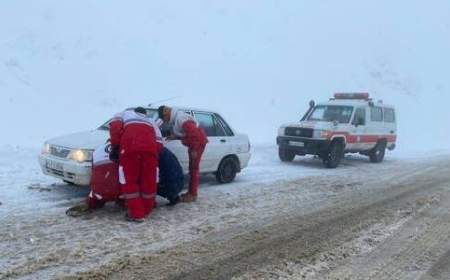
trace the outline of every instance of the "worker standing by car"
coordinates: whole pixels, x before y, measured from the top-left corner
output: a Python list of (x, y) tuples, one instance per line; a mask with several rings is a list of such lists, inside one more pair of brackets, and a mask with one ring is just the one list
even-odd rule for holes
[(127, 220), (135, 222), (143, 222), (146, 217), (150, 214), (155, 206), (155, 200), (157, 189), (157, 178), (158, 155), (159, 151), (162, 147), (157, 143), (157, 138), (154, 124), (147, 116), (147, 112), (143, 107), (139, 107), (133, 110), (127, 110), (116, 115), (110, 123), (110, 135), (112, 148), (111, 159), (119, 161), (119, 181), (121, 185), (121, 197), (126, 200), (128, 211)]
[(206, 134), (203, 129), (198, 126), (194, 118), (190, 115), (181, 110), (180, 110), (166, 106), (160, 106), (158, 109), (159, 118), (168, 123), (172, 126), (172, 134), (167, 138), (170, 140), (181, 139), (182, 143), (188, 148), (189, 162), (190, 183), (188, 192), (182, 195), (181, 201), (187, 203), (196, 201), (198, 193), (200, 162), (207, 143), (208, 142)]

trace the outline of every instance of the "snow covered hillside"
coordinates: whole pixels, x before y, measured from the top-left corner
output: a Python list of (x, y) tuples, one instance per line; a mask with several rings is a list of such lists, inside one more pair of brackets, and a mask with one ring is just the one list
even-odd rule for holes
[(94, 128), (114, 113), (130, 105), (145, 104), (162, 99), (181, 96), (170, 103), (209, 108), (220, 111), (236, 129), (248, 133), (254, 143), (274, 142), (278, 125), (299, 119), (311, 99), (324, 100), (337, 91), (370, 91), (374, 97), (396, 105), (399, 111), (400, 149), (408, 150), (450, 147), (450, 126), (448, 66), (450, 62), (450, 4), (447, 0), (425, 1), (361, 1), (355, 0), (333, 1), (205, 1), (110, 1), (5, 0), (0, 2), (0, 103), (2, 107), (0, 123), (3, 130), (0, 145), (39, 146), (47, 138), (75, 131)]

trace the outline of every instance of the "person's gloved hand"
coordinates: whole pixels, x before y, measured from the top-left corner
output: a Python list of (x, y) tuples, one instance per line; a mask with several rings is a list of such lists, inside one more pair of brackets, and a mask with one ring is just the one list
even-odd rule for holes
[(118, 147), (114, 147), (114, 145), (111, 149), (109, 156), (110, 160), (114, 162), (118, 163), (119, 161), (120, 148)]

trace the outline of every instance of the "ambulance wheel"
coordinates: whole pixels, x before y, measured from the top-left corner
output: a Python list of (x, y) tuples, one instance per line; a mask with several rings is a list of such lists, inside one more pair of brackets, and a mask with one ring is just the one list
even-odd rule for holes
[(371, 162), (374, 163), (379, 163), (383, 161), (384, 159), (387, 146), (386, 142), (384, 141), (379, 141), (376, 146), (370, 151), (369, 156)]
[(292, 162), (296, 156), (295, 153), (291, 151), (280, 147), (279, 150), (279, 157), (282, 162)]
[(218, 170), (216, 173), (216, 178), (218, 182), (224, 184), (231, 183), (235, 178), (238, 172), (239, 166), (239, 164), (235, 158), (231, 157), (226, 157), (228, 158), (223, 159), (219, 166)]
[(341, 162), (341, 161), (344, 156), (344, 144), (340, 141), (333, 141), (330, 145), (328, 152), (323, 156), (323, 162), (326, 167), (331, 169), (333, 168), (337, 168)]

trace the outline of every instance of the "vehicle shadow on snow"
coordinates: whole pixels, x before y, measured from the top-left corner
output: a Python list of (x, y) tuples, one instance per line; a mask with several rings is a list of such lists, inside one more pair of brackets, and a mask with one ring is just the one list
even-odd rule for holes
[[(283, 164), (296, 165), (313, 169), (328, 169), (323, 165), (323, 161), (318, 157), (297, 157), (292, 162)], [(357, 155), (346, 155), (337, 168), (348, 167), (352, 167), (357, 166), (362, 164), (375, 165), (377, 164), (371, 163), (368, 157)], [(387, 158), (382, 162), (392, 162), (392, 159)]]

